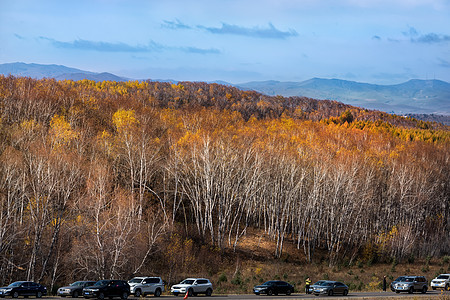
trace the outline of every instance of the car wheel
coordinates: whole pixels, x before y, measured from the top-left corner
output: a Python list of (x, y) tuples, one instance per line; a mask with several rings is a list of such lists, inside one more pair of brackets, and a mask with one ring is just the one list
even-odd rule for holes
[(448, 290), (446, 291), (450, 290), (450, 287), (447, 283), (445, 286), (445, 290)]
[(98, 299), (102, 300), (106, 298), (105, 297), (104, 293), (100, 292), (98, 295)]
[(208, 288), (206, 291), (205, 295), (209, 297), (210, 296), (212, 295), (212, 289)]
[(121, 298), (123, 300), (129, 299), (128, 298), (128, 293), (127, 292), (123, 292)]
[(436, 287), (432, 287), (433, 290), (436, 290)]
[(72, 295), (73, 298), (78, 298), (79, 294), (79, 292), (78, 291), (74, 291)]
[(343, 295), (346, 296), (348, 295), (348, 290), (344, 290)]
[(424, 295), (427, 291), (427, 288), (428, 287), (424, 286), (421, 291)]
[(193, 295), (194, 294), (192, 289), (189, 289), (188, 292), (188, 297), (192, 297)]
[(179, 294), (180, 293), (173, 293), (173, 294), (176, 298)]
[(161, 293), (161, 288), (160, 290), (159, 288), (155, 290), (154, 296), (156, 297), (160, 297)]
[(395, 291), (396, 293), (400, 293), (400, 291)]
[(272, 296), (273, 292), (270, 288), (267, 292), (268, 297), (269, 296)]
[(36, 297), (39, 298), (43, 297), (42, 296), (42, 292), (40, 291), (39, 291), (36, 293)]
[(286, 295), (291, 295), (291, 290), (289, 290), (291, 289), (287, 290)]
[(13, 293), (12, 296), (14, 298), (18, 298), (19, 297), (19, 293), (17, 291)]
[(138, 297), (142, 296), (141, 295), (141, 290), (139, 289), (138, 288), (135, 292), (135, 296)]
[(331, 288), (328, 292), (329, 297), (330, 296), (333, 296), (334, 293), (332, 289)]
[(408, 293), (412, 294), (414, 291), (415, 290), (411, 287), (408, 291)]

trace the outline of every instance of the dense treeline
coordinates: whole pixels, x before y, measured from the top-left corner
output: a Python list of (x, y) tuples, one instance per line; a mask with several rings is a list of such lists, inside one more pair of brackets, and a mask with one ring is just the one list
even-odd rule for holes
[[(336, 102), (294, 97), (270, 97), (221, 85), (204, 83), (112, 82), (36, 80), (1, 76), (0, 85), (0, 284), (15, 279), (43, 281), (52, 286), (58, 282), (84, 278), (128, 277), (138, 273), (159, 273), (170, 281), (181, 268), (196, 259), (189, 250), (194, 242), (220, 249), (236, 249), (249, 228), (262, 230), (274, 240), (274, 256), (281, 257), (284, 243), (294, 243), (309, 262), (313, 260), (317, 249), (327, 250), (330, 265), (342, 260), (398, 258), (436, 256), (447, 254), (450, 241), (449, 130), (442, 125), (360, 109)], [(164, 258), (164, 263), (150, 263), (155, 257)]]

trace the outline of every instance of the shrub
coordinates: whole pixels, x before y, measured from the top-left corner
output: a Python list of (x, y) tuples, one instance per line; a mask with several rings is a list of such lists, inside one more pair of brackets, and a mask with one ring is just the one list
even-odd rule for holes
[(219, 276), (218, 281), (219, 283), (226, 282), (227, 282), (227, 277), (225, 273), (223, 273)]
[(235, 285), (241, 285), (242, 283), (241, 274), (238, 272), (235, 277), (231, 280), (231, 283)]

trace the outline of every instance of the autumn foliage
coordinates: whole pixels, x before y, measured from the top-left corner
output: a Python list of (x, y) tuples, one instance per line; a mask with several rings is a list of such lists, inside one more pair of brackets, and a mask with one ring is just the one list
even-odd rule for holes
[(314, 261), (317, 250), (326, 251), (330, 266), (342, 260), (419, 257), (448, 255), (450, 224), (450, 163), (450, 132), (442, 125), (353, 107), (337, 102), (295, 97), (271, 97), (222, 85), (191, 82), (174, 84), (148, 81), (112, 82), (39, 80), (0, 76), (0, 284), (16, 279), (37, 280), (51, 285), (76, 279), (127, 278), (135, 274), (159, 274), (171, 281), (182, 268), (205, 259), (210, 251), (239, 250), (240, 242), (250, 228), (264, 231), (274, 241), (273, 256), (281, 257), (285, 243), (294, 244), (308, 262)]

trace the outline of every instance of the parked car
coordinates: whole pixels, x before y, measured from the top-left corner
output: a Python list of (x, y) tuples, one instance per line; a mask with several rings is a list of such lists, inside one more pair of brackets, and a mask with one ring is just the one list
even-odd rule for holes
[(195, 296), (199, 294), (204, 294), (210, 297), (213, 291), (212, 283), (208, 279), (202, 278), (188, 278), (177, 284), (171, 287), (171, 293), (176, 296), (180, 294), (184, 294), (188, 293), (188, 296)]
[(286, 282), (282, 281), (275, 280), (273, 281), (268, 281), (262, 284), (263, 285), (258, 285), (253, 288), (253, 292), (257, 295), (263, 294), (272, 295), (284, 294), (289, 295), (294, 292), (294, 287), (290, 284)]
[(416, 291), (419, 291), (423, 293), (426, 293), (428, 289), (428, 284), (426, 278), (423, 276), (404, 276), (403, 280), (395, 283), (394, 285), (394, 289), (396, 293), (399, 293), (403, 291), (405, 292), (412, 293)]
[(400, 282), (404, 280), (405, 276), (400, 276), (390, 283), (390, 288), (392, 292), (396, 292), (395, 291), (394, 285), (398, 282)]
[(450, 290), (450, 274), (441, 274), (435, 278), (431, 281), (431, 286), (433, 290), (438, 289)]
[(119, 297), (122, 299), (127, 299), (130, 294), (130, 286), (126, 281), (122, 280), (99, 280), (94, 285), (83, 288), (83, 296), (86, 298), (97, 298), (101, 300), (105, 299), (106, 297), (111, 298), (115, 297)]
[(331, 296), (337, 294), (341, 294), (345, 296), (347, 295), (349, 290), (348, 286), (340, 282), (334, 281), (324, 281), (319, 285), (315, 286), (313, 291), (314, 295), (318, 296), (321, 295), (327, 295)]
[(135, 295), (136, 297), (145, 296), (152, 293), (155, 297), (159, 297), (164, 290), (164, 281), (159, 277), (135, 277), (128, 281), (128, 283), (130, 286), (130, 290), (131, 294)]
[(314, 288), (319, 286), (323, 283), (327, 281), (325, 280), (320, 280), (316, 282), (309, 287), (309, 291), (306, 291), (310, 294), (312, 294), (314, 290)]
[(19, 281), (12, 283), (6, 287), (0, 287), (0, 297), (4, 298), (6, 296), (10, 296), (14, 298), (18, 298), (20, 296), (24, 296), (26, 297), (31, 296), (35, 296), (40, 299), (41, 297), (47, 295), (47, 291), (46, 287), (34, 282), (26, 281)]
[(94, 285), (97, 282), (93, 281), (77, 281), (67, 286), (62, 287), (57, 290), (57, 295), (62, 297), (69, 296), (76, 298), (82, 295), (83, 288)]

